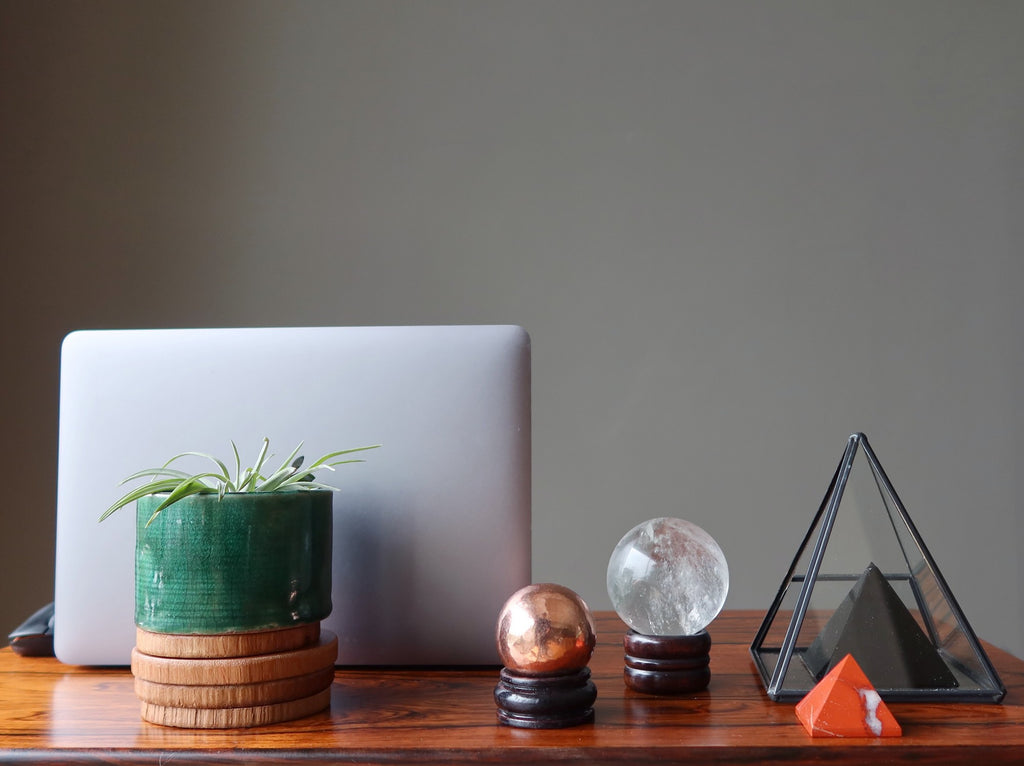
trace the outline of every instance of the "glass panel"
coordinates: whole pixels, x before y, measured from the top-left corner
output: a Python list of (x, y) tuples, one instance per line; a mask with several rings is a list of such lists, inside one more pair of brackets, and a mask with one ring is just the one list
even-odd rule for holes
[(1005, 691), (958, 607), (864, 436), (852, 436), (828, 491), (751, 649), (770, 695), (775, 699), (799, 699), (849, 650), (877, 679), (876, 687), (885, 699), (922, 699), (973, 698), (984, 701), (999, 701)]

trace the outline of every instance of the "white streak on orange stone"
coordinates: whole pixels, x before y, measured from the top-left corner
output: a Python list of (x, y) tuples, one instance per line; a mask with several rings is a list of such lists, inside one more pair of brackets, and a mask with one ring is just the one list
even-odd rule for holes
[(865, 689), (861, 688), (857, 690), (865, 711), (865, 724), (874, 736), (881, 736), (883, 729), (883, 725), (877, 716), (878, 707), (881, 701), (880, 695), (873, 689)]

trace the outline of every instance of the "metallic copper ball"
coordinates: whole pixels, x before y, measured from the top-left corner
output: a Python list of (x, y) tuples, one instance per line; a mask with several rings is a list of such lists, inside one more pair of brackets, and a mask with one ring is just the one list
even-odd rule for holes
[(534, 584), (519, 590), (510, 597), (500, 612), (497, 625), (497, 646), (502, 662), (508, 669), (526, 675), (540, 675), (578, 671), (587, 666), (596, 642), (595, 626), (590, 610), (580, 596), (570, 589), (556, 584)]

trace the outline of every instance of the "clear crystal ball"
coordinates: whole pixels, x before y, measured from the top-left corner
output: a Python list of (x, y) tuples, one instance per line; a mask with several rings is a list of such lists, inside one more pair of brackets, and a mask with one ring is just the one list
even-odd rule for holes
[(699, 526), (681, 519), (663, 517), (649, 520), (637, 525), (623, 537), (612, 552), (607, 569), (607, 588), (614, 609), (628, 626), (639, 634), (667, 636), (692, 635), (699, 633), (717, 616), (725, 602), (729, 584), (727, 561), (717, 542)]

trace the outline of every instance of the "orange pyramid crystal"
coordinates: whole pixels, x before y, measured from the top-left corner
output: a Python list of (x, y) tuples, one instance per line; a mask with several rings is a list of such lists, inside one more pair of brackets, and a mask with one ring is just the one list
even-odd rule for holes
[(847, 654), (797, 705), (795, 713), (811, 737), (893, 737), (902, 735), (901, 728), (852, 655)]

